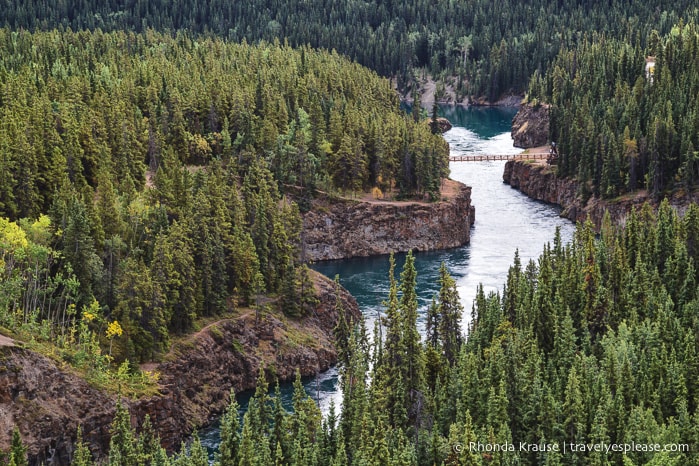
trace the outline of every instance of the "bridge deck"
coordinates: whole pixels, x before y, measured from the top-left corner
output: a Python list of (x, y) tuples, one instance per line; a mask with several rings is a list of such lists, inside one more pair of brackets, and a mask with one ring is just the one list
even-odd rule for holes
[(511, 160), (546, 160), (549, 154), (545, 153), (532, 153), (530, 154), (491, 154), (469, 155), (450, 156), (450, 162), (463, 162), (486, 161)]

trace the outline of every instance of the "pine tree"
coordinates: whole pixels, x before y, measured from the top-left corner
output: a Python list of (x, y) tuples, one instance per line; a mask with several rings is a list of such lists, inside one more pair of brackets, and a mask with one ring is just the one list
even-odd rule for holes
[(138, 458), (136, 448), (137, 443), (135, 437), (131, 424), (130, 414), (120, 400), (117, 401), (115, 415), (111, 425), (111, 434), (109, 456), (109, 466), (138, 466)]
[(281, 445), (278, 442), (275, 451), (275, 456), (274, 465), (277, 466), (283, 466), (286, 464), (285, 461)]
[(155, 285), (165, 294), (164, 301), (163, 317), (170, 331), (177, 333), (182, 333), (190, 330), (197, 315), (198, 308), (201, 304), (198, 299), (199, 290), (190, 236), (191, 228), (186, 224), (174, 222), (167, 234), (163, 233), (156, 239), (150, 271)]
[(349, 369), (350, 360), (352, 355), (349, 351), (349, 346), (352, 330), (354, 326), (350, 316), (345, 309), (342, 301), (341, 292), (341, 286), (339, 282), (339, 275), (336, 275), (334, 280), (335, 286), (335, 312), (338, 316), (338, 320), (333, 330), (333, 335), (335, 339), (335, 343), (338, 353), (338, 365), (340, 370)]
[(214, 465), (219, 466), (238, 465), (238, 456), (240, 445), (239, 407), (235, 397), (235, 392), (231, 389), (230, 396), (230, 401), (220, 421), (220, 434), (221, 440)]
[(150, 420), (150, 417), (147, 413), (146, 416), (141, 427), (139, 436), (138, 437), (138, 464), (151, 464), (155, 459), (162, 448), (159, 438)]
[(12, 437), (10, 449), (9, 454), (9, 464), (16, 466), (28, 466), (27, 450), (22, 441), (21, 436), (19, 429), (15, 426), (12, 432)]
[(426, 416), (424, 409), (424, 369), (425, 365), (420, 338), (417, 328), (417, 317), (418, 305), (416, 291), (416, 283), (417, 277), (412, 252), (408, 252), (401, 276), (400, 290), (402, 294), (399, 306), (401, 313), (400, 325), (401, 331), (400, 345), (404, 360), (402, 367), (402, 378), (404, 382), (405, 406), (410, 423), (414, 426), (414, 435), (417, 443), (419, 429)]
[(188, 464), (191, 466), (209, 466), (208, 456), (206, 450), (201, 443), (201, 442), (195, 430), (192, 442), (190, 446), (188, 458)]
[[(586, 418), (580, 386), (580, 382), (575, 367), (570, 371), (565, 391), (565, 401), (562, 408), (562, 413), (565, 418), (564, 423), (565, 441), (571, 443), (582, 443), (586, 435), (585, 420)], [(572, 453), (574, 464), (584, 464), (582, 453)]]
[(422, 387), (422, 370), (423, 364), (421, 351), (420, 338), (417, 328), (417, 316), (418, 306), (416, 290), (417, 277), (412, 252), (408, 252), (401, 276), (400, 290), (402, 294), (400, 300), (401, 322), (400, 326), (402, 335), (401, 345), (405, 360), (403, 367), (407, 392), (420, 391)]
[[(388, 300), (383, 303), (386, 308), (386, 318), (385, 357), (387, 365), (389, 371), (400, 370), (403, 363), (403, 358), (401, 346), (402, 331), (398, 298), (398, 287), (395, 278), (395, 259), (392, 253), (389, 257), (389, 291)], [(394, 373), (390, 375), (389, 380), (394, 380), (398, 375)]]
[(292, 449), (291, 441), (293, 441), (292, 430), (290, 427), (290, 415), (286, 410), (282, 404), (282, 397), (279, 385), (278, 383), (275, 388), (275, 394), (273, 398), (272, 418), (273, 416), (272, 429), (269, 438), (270, 447), (276, 445), (275, 455), (279, 452), (284, 456), (289, 456)]
[(243, 427), (241, 437), (240, 450), (238, 466), (251, 466), (260, 464), (258, 458), (258, 454), (256, 448), (260, 446), (255, 444), (256, 441), (250, 423), (250, 414), (246, 413), (243, 420)]
[(439, 317), (438, 329), (444, 356), (450, 365), (454, 364), (461, 347), (462, 342), (461, 327), (461, 319), (463, 312), (463, 308), (461, 304), (454, 279), (450, 276), (445, 264), (441, 263), (440, 270)]
[(79, 425), (77, 433), (77, 438), (71, 466), (91, 466), (94, 464), (92, 460), (92, 455), (87, 445), (83, 442), (82, 433), (82, 429)]
[(302, 305), (300, 301), (298, 282), (297, 276), (301, 271), (290, 263), (286, 267), (285, 277), (281, 289), (281, 296), (280, 303), (282, 311), (287, 315), (294, 317), (300, 317), (302, 314)]
[(426, 325), (425, 347), (424, 351), (425, 363), (425, 377), (430, 390), (434, 392), (438, 385), (439, 380), (445, 375), (445, 360), (441, 351), (441, 345), (439, 341), (437, 332), (434, 322), (438, 322), (439, 317), (437, 304), (434, 300), (428, 309), (428, 313)]
[(61, 244), (63, 256), (80, 284), (78, 303), (79, 308), (90, 303), (97, 291), (97, 286), (101, 279), (103, 264), (96, 252), (92, 232), (92, 225), (86, 205), (79, 198), (75, 192), (63, 191), (52, 207), (51, 222), (58, 229), (62, 229)]
[(303, 315), (310, 315), (314, 313), (319, 302), (319, 300), (316, 294), (316, 289), (311, 274), (310, 270), (306, 264), (302, 264), (299, 268), (297, 275), (298, 279), (297, 285), (299, 289), (300, 301), (301, 307), (303, 311)]

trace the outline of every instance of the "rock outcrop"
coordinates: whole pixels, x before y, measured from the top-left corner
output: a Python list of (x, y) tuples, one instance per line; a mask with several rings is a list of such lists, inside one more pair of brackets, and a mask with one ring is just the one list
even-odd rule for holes
[(306, 258), (314, 261), (378, 255), (411, 250), (424, 251), (457, 247), (470, 242), (470, 228), (474, 221), (475, 210), (471, 205), (471, 188), (449, 179), (454, 195), (445, 200), (433, 203), (379, 201), (360, 201), (332, 198), (325, 196), (314, 200), (312, 209), (304, 215), (304, 236)]
[(513, 139), (513, 146), (525, 149), (539, 147), (548, 144), (549, 132), (549, 105), (539, 105), (535, 106), (529, 105), (522, 105), (513, 120), (511, 135)]
[[(440, 133), (444, 133), (448, 131), (453, 127), (449, 120), (447, 118), (441, 117), (437, 117), (436, 122), (439, 129)], [(434, 120), (431, 117), (429, 121), (430, 122), (430, 126)]]
[[(202, 426), (226, 407), (231, 387), (237, 392), (254, 388), (260, 365), (266, 366), (269, 379), (275, 376), (282, 380), (291, 380), (298, 368), (302, 375), (311, 375), (328, 368), (338, 360), (331, 333), (338, 319), (335, 309), (335, 283), (313, 271), (313, 278), (320, 303), (311, 316), (295, 320), (264, 311), (259, 318), (251, 311), (241, 311), (240, 315), (213, 323), (175, 346), (164, 362), (153, 368), (161, 374), (159, 395), (128, 401), (134, 427), (148, 414), (165, 447), (173, 451), (195, 427)], [(110, 435), (109, 431), (116, 404), (116, 396), (107, 394), (91, 386), (62, 364), (22, 347), (16, 341), (14, 346), (0, 345), (0, 449), (8, 449), (12, 427), (17, 424), (29, 452), (30, 464), (69, 465), (78, 425), (82, 426), (83, 436), (97, 458), (103, 458), (108, 452)], [(359, 318), (359, 310), (355, 300), (342, 288), (340, 296), (346, 310)]]
[(39, 354), (23, 348), (16, 342), (16, 346), (0, 346), (0, 449), (5, 450), (9, 447), (13, 426), (17, 426), (28, 449), (31, 464), (68, 465), (76, 435), (77, 425), (81, 424), (86, 440), (93, 442), (99, 449), (109, 449), (109, 429), (115, 404), (113, 399), (90, 385), (67, 369), (59, 367), (55, 361)]
[[(611, 220), (615, 223), (623, 225), (628, 214), (634, 209), (639, 210), (644, 203), (648, 202), (657, 207), (658, 201), (648, 195), (646, 191), (639, 191), (622, 196), (613, 200), (606, 200), (591, 196), (586, 202), (580, 194), (581, 190), (578, 182), (574, 179), (557, 177), (551, 167), (524, 161), (508, 161), (505, 166), (503, 177), (504, 182), (517, 189), (534, 199), (558, 205), (563, 208), (561, 216), (577, 222), (583, 222), (589, 217), (597, 229), (601, 225), (605, 212), (609, 212)], [(690, 200), (685, 196), (669, 198), (670, 203), (681, 215), (684, 211)]]

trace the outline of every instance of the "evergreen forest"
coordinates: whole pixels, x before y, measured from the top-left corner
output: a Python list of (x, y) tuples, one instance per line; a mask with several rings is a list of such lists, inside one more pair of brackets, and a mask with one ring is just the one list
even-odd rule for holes
[(320, 189), (337, 196), (375, 187), (408, 197), (437, 198), (441, 179), (448, 175), (448, 145), (426, 125), (400, 112), (397, 98), (388, 81), (334, 53), (277, 44), (231, 44), (219, 39), (191, 39), (183, 33), (173, 37), (152, 32), (30, 32), (2, 29), (0, 39), (0, 325), (13, 331), (25, 331), (66, 348), (76, 346), (91, 366), (104, 366), (99, 347), (115, 361), (148, 361), (169, 347), (170, 336), (191, 331), (195, 320), (252, 304), (263, 293), (274, 297), (288, 316), (302, 316), (315, 300), (310, 293), (308, 270), (300, 259), (301, 210), (308, 208), (311, 197)]
[(214, 35), (235, 42), (272, 42), (276, 38), (297, 47), (306, 45), (339, 52), (385, 76), (397, 77), (400, 89), (407, 89), (424, 69), (444, 84), (451, 83), (459, 96), (484, 97), (492, 102), (506, 94), (524, 92), (530, 76), (537, 70), (543, 74), (561, 49), (573, 49), (595, 31), (611, 39), (628, 38), (633, 46), (645, 47), (652, 30), (665, 34), (682, 19), (696, 19), (698, 2), (686, 0), (674, 0), (660, 4), (651, 2), (561, 0), (556, 2), (538, 0), (498, 2), (495, 15), (492, 1), (418, 0), (344, 0), (340, 2), (324, 0), (247, 1), (197, 0), (107, 0), (98, 2), (67, 0), (58, 2), (7, 0), (0, 11), (0, 24), (16, 30), (84, 29), (109, 31), (118, 30), (145, 32), (149, 29), (173, 33), (186, 29), (190, 35)]
[[(553, 243), (546, 245), (539, 259), (523, 265), (516, 254), (502, 294), (477, 294), (467, 340), (462, 338), (461, 317), (463, 312), (454, 281), (443, 264), (440, 274), (440, 290), (428, 312), (426, 335), (422, 340), (417, 331), (416, 271), (410, 254), (398, 278), (391, 257), (390, 286), (383, 313), (370, 339), (365, 324), (343, 317), (337, 325), (343, 399), (339, 416), (333, 406), (324, 420), (297, 378), (292, 413), (285, 412), (278, 395), (270, 397), (263, 371), (257, 389), (241, 424), (234, 396), (221, 422), (221, 446), (216, 458), (216, 465), (537, 465), (622, 466), (663, 465), (690, 466), (699, 464), (699, 358), (696, 340), (699, 328), (696, 260), (699, 256), (699, 206), (691, 205), (683, 219), (664, 201), (656, 213), (648, 206), (633, 212), (623, 230), (606, 218), (598, 236), (590, 222), (579, 224), (573, 242), (563, 245), (558, 234)], [(197, 437), (174, 458), (166, 457), (146, 423), (140, 434), (132, 431), (122, 408), (118, 409), (110, 455), (121, 465), (207, 465), (206, 455)], [(594, 451), (571, 446), (590, 445), (637, 445), (628, 451)], [(87, 454), (73, 464), (91, 465)], [(501, 445), (500, 449), (487, 449), (486, 445)]]
[(529, 99), (532, 104), (550, 103), (551, 139), (557, 142), (560, 155), (557, 171), (559, 176), (574, 177), (580, 182), (582, 194), (586, 198), (592, 195), (612, 199), (622, 194), (643, 189), (655, 196), (670, 193), (687, 194), (693, 191), (699, 179), (699, 110), (697, 98), (699, 90), (699, 29), (696, 24), (679, 22), (667, 35), (659, 35), (655, 30), (649, 35), (647, 47), (643, 48), (629, 38), (615, 40), (598, 33), (588, 37), (576, 48), (562, 50), (545, 75), (534, 74), (530, 82)]
[[(315, 302), (302, 256), (301, 216), (318, 193), (349, 197), (374, 188), (405, 198), (435, 201), (448, 171), (448, 145), (427, 123), (403, 113), (389, 77), (405, 90), (426, 72), (464, 95), (495, 101), (505, 94), (526, 92), (529, 103), (550, 108), (550, 136), (559, 146), (558, 176), (577, 178), (581, 196), (614, 199), (642, 188), (655, 197), (692, 194), (699, 179), (699, 33), (696, 2), (531, 2), (491, 2), (426, 1), (262, 2), (179, 1), (27, 2), (8, 0), (0, 8), (0, 297), (0, 329), (48, 346), (95, 382), (109, 385), (111, 377), (147, 387), (156, 381), (137, 371), (137, 363), (157, 359), (176, 337), (194, 329), (198, 320), (256, 304), (265, 295), (292, 319), (305, 315)], [(350, 318), (338, 300), (337, 342), (343, 403), (324, 418), (297, 379), (292, 413), (283, 409), (279, 396), (270, 396), (263, 370), (245, 417), (240, 421), (234, 394), (222, 421), (217, 465), (369, 466), (392, 465), (697, 466), (699, 456), (699, 207), (691, 203), (681, 217), (665, 200), (655, 209), (646, 205), (615, 226), (607, 215), (598, 233), (589, 222), (578, 226), (573, 242), (547, 244), (538, 260), (523, 264), (516, 254), (501, 294), (479, 292), (464, 336), (460, 299), (446, 266), (440, 269), (440, 291), (427, 312), (425, 335), (418, 333), (417, 279), (411, 253), (400, 273), (392, 260), (382, 317), (373, 330)], [(127, 409), (119, 403), (113, 423), (109, 465), (209, 465), (206, 452), (196, 437), (175, 456), (167, 456), (147, 418), (136, 433)], [(572, 450), (572, 445), (627, 445), (633, 442), (647, 447), (631, 451)], [(18, 430), (5, 460), (16, 466), (27, 462)], [(73, 465), (93, 465), (90, 449), (78, 435)], [(516, 445), (516, 451), (488, 450), (477, 445)]]

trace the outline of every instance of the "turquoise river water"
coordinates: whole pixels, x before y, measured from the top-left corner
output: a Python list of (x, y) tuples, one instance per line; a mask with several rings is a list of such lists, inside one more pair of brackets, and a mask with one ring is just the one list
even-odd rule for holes
[[(445, 262), (456, 281), (465, 312), (463, 317), (464, 329), (470, 318), (470, 312), (478, 285), (482, 284), (486, 292), (502, 290), (509, 267), (517, 249), (524, 264), (530, 259), (536, 259), (546, 243), (553, 240), (556, 227), (560, 227), (562, 238), (567, 242), (572, 236), (574, 224), (559, 217), (559, 210), (553, 206), (534, 201), (503, 183), (502, 177), (505, 161), (488, 162), (457, 162), (451, 164), (451, 178), (472, 186), (472, 204), (476, 208), (475, 223), (471, 231), (471, 242), (466, 246), (443, 251), (419, 253), (415, 254), (418, 277), (417, 292), (420, 303), (420, 326), (424, 326), (424, 317), (427, 307), (438, 290), (438, 273), (441, 262)], [(453, 155), (466, 154), (504, 154), (517, 153), (521, 150), (514, 147), (509, 133), (512, 119), (516, 110), (511, 108), (471, 108), (442, 106), (439, 113), (452, 121), (453, 128), (444, 134)], [(382, 311), (381, 302), (386, 298), (388, 290), (388, 256), (322, 262), (313, 265), (314, 269), (332, 278), (339, 274), (341, 284), (355, 297), (365, 318), (370, 333), (376, 316)], [(336, 369), (331, 369), (304, 382), (306, 390), (319, 404), (322, 411), (326, 413), (332, 399), (339, 410), (341, 402)], [(219, 443), (218, 427), (215, 423), (200, 432), (200, 437), (212, 456)], [(286, 407), (291, 405), (291, 384), (281, 386)], [(243, 413), (251, 394), (241, 394), (238, 398)], [(397, 255), (397, 272), (403, 267), (404, 255)]]

